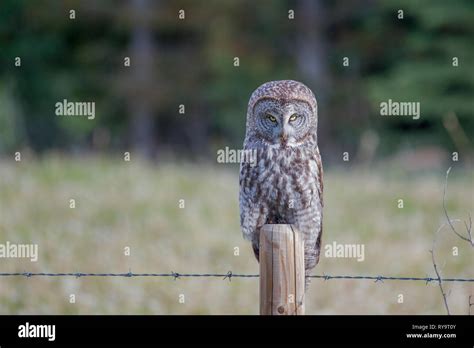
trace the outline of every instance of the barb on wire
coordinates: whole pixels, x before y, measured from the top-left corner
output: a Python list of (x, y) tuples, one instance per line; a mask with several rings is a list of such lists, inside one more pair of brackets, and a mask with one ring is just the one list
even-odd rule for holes
[(223, 278), (223, 280), (228, 279), (229, 279), (229, 281), (230, 283), (233, 275), (232, 271), (228, 271), (227, 275)]

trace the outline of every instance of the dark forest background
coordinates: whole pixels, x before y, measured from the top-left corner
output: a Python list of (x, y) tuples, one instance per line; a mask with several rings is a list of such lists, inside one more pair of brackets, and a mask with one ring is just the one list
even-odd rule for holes
[[(216, 149), (228, 146), (239, 149), (243, 141), (247, 101), (252, 91), (266, 80), (298, 79), (314, 90), (319, 102), (320, 124), (320, 146), (327, 162), (340, 158), (343, 151), (354, 152), (361, 161), (369, 161), (378, 156), (390, 156), (419, 149), (421, 155), (438, 157), (450, 152), (470, 153), (474, 128), (473, 106), (474, 78), (473, 68), (474, 1), (323, 1), (301, 0), (153, 1), (149, 0), (107, 1), (2, 0), (0, 9), (0, 153), (29, 149), (41, 153), (52, 150), (71, 152), (110, 151), (129, 149), (151, 157), (169, 154), (190, 158), (213, 157)], [(54, 104), (63, 100), (96, 102), (95, 120), (55, 116)], [(379, 116), (379, 103), (390, 99), (397, 101), (421, 101), (421, 118)], [(14, 67), (15, 57), (21, 57), (22, 67)], [(131, 67), (124, 67), (124, 57), (131, 57)], [(452, 67), (453, 56), (459, 59), (459, 67)], [(180, 9), (185, 10), (185, 20), (178, 19)], [(185, 105), (185, 114), (178, 113), (180, 104)], [(349, 57), (349, 66), (343, 66), (343, 57)], [(234, 57), (240, 58), (239, 67), (234, 66)], [(75, 19), (69, 18), (71, 8), (75, 10)], [(288, 18), (290, 9), (294, 11), (294, 20)], [(403, 19), (398, 19), (399, 9), (403, 9)]]

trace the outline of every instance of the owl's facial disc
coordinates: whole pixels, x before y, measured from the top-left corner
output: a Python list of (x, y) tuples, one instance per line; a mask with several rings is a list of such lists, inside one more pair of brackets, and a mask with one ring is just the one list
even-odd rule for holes
[(259, 137), (269, 145), (281, 147), (292, 147), (301, 145), (305, 140), (306, 136), (310, 130), (310, 120), (312, 115), (310, 107), (304, 102), (296, 100), (292, 100), (284, 102), (279, 100), (269, 99), (265, 99), (256, 104), (254, 111), (256, 118), (256, 128)]

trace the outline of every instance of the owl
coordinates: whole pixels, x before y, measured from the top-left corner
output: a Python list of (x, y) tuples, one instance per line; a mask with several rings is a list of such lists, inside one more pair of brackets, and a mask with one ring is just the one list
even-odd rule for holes
[[(305, 273), (307, 277), (311, 269), (318, 264), (321, 244), (323, 208), (323, 171), (317, 136), (318, 119), (316, 98), (310, 89), (302, 83), (291, 80), (265, 82), (253, 92), (248, 103), (244, 150), (253, 152), (256, 156), (256, 160), (251, 162), (241, 162), (239, 199), (240, 211), (240, 222), (244, 238), (250, 240), (257, 260), (259, 259), (259, 231), (264, 224), (293, 224), (302, 233), (304, 241)], [(310, 281), (306, 276), (306, 287)]]

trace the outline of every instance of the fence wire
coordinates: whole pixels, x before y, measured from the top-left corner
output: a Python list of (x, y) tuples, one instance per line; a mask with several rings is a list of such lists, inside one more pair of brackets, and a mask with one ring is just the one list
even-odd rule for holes
[[(229, 271), (225, 273), (180, 273), (171, 271), (170, 273), (134, 273), (130, 271), (126, 273), (83, 273), (79, 272), (69, 273), (57, 273), (35, 272), (1, 272), (0, 277), (24, 277), (28, 278), (37, 277), (74, 277), (78, 278), (89, 277), (123, 277), (127, 278), (140, 277), (163, 277), (172, 278), (175, 280), (182, 278), (220, 278), (231, 281), (234, 278), (259, 278), (259, 274), (240, 274)], [(444, 278), (422, 277), (400, 277), (377, 275), (378, 276), (360, 275), (309, 275), (308, 278), (322, 279), (326, 281), (339, 279), (352, 280), (372, 280), (376, 282), (382, 282), (386, 280), (391, 281), (422, 281), (427, 283), (434, 282), (474, 282), (474, 278)]]

